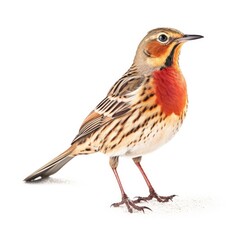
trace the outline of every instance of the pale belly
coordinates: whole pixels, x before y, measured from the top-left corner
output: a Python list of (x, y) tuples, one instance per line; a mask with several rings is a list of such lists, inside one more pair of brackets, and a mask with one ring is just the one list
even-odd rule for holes
[[(146, 121), (147, 119), (145, 115), (141, 116), (138, 120), (133, 122), (137, 115), (137, 113), (128, 118), (124, 125), (119, 124), (114, 130), (111, 130), (116, 123), (114, 122), (107, 127), (100, 135), (103, 137), (99, 142), (95, 142), (94, 147), (99, 151), (110, 156), (125, 156), (136, 157), (151, 152), (155, 150), (167, 142), (175, 135), (182, 123), (185, 114), (182, 114), (182, 116), (178, 116), (173, 114), (165, 118), (159, 115)], [(109, 133), (105, 137), (103, 132)], [(153, 111), (152, 115), (153, 117), (154, 113)], [(105, 141), (102, 139), (108, 139)]]
[(145, 140), (142, 141), (137, 144), (126, 151), (125, 155), (128, 156), (133, 157), (140, 156), (147, 153), (151, 152), (162, 146), (164, 144), (168, 142), (176, 133), (181, 125), (181, 121), (182, 122), (179, 118), (180, 117), (173, 114), (172, 116), (158, 124), (150, 131), (150, 135), (147, 130), (146, 132), (146, 136)]

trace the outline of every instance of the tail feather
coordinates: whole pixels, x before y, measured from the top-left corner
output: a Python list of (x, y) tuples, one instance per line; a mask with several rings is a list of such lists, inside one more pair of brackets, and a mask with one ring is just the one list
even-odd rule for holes
[(28, 182), (31, 181), (35, 180), (40, 177), (43, 179), (57, 172), (58, 171), (74, 157), (75, 156), (71, 154), (75, 148), (73, 144), (72, 146), (65, 151), (61, 154), (40, 168), (24, 179), (24, 181)]

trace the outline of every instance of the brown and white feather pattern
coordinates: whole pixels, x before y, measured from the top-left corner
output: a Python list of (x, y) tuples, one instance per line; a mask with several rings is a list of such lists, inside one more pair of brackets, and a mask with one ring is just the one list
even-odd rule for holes
[(165, 116), (160, 107), (156, 102), (156, 96), (154, 88), (153, 79), (151, 76), (140, 76), (133, 71), (132, 74), (127, 73), (120, 79), (116, 83), (111, 89), (106, 98), (99, 103), (96, 108), (86, 119), (81, 127), (78, 135), (73, 142), (80, 141), (76, 149), (76, 154), (83, 153), (87, 153), (99, 151), (111, 156), (122, 156), (122, 155), (134, 157), (150, 152), (162, 145), (174, 136), (183, 121), (184, 113), (180, 116), (173, 114), (169, 117)]
[(84, 121), (80, 128), (78, 135), (73, 140), (72, 144), (79, 140), (81, 141), (83, 137), (90, 135), (103, 126), (117, 118), (118, 118), (129, 112), (136, 94), (136, 92), (143, 83), (146, 78), (138, 75), (136, 71), (133, 71), (133, 67), (131, 67), (128, 72), (124, 74), (122, 78), (118, 80), (110, 90), (108, 94), (97, 106), (88, 116)]
[[(87, 117), (82, 124), (78, 133), (74, 139), (70, 148), (36, 171), (25, 179), (25, 181), (31, 181), (39, 177), (47, 177), (55, 173), (74, 157), (80, 154), (87, 154), (99, 151), (110, 156), (111, 161), (115, 159), (115, 163), (111, 165), (119, 183), (119, 179), (116, 169), (118, 157), (123, 156), (130, 156), (135, 159), (146, 153), (154, 150), (169, 140), (177, 132), (183, 121), (187, 108), (187, 92), (185, 80), (181, 73), (178, 62), (179, 53), (182, 45), (185, 41), (203, 37), (199, 35), (185, 35), (175, 29), (163, 28), (159, 28), (151, 31), (147, 34), (139, 44), (133, 64), (127, 72), (115, 83), (106, 96)], [(125, 202), (129, 209), (130, 205), (139, 210), (139, 207), (135, 206), (133, 202)], [(123, 194), (123, 202), (126, 197), (126, 194)]]

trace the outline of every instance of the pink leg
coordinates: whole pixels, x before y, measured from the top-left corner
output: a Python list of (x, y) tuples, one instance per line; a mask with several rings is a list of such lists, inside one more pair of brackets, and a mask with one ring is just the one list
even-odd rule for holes
[(133, 158), (133, 160), (136, 165), (140, 171), (144, 179), (147, 184), (150, 193), (148, 197), (137, 197), (137, 198), (134, 202), (134, 203), (138, 203), (142, 201), (146, 201), (150, 200), (154, 198), (158, 200), (156, 201), (163, 202), (168, 202), (170, 199), (172, 202), (173, 197), (177, 196), (176, 195), (166, 196), (160, 196), (156, 193), (149, 180), (140, 163), (141, 159), (141, 157), (136, 157), (138, 158)]
[(144, 212), (145, 209), (152, 210), (147, 207), (143, 206), (138, 206), (134, 203), (135, 202), (130, 200), (124, 190), (118, 174), (117, 169), (118, 161), (118, 157), (111, 157), (110, 160), (110, 165), (112, 168), (114, 174), (118, 183), (121, 193), (122, 197), (122, 201), (117, 203), (113, 203), (111, 206), (115, 207), (119, 207), (121, 205), (125, 204), (127, 207), (129, 212), (132, 213), (133, 211), (133, 209)]

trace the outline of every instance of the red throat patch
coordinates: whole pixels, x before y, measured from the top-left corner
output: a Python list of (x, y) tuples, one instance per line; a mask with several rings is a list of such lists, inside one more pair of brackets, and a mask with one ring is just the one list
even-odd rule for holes
[(183, 76), (179, 70), (173, 67), (168, 67), (161, 70), (158, 70), (153, 73), (153, 79), (155, 87), (157, 104), (159, 104), (160, 105), (162, 110), (165, 114), (167, 116), (172, 115), (170, 114), (175, 113), (177, 115), (181, 115), (187, 103), (187, 89), (185, 80)]

